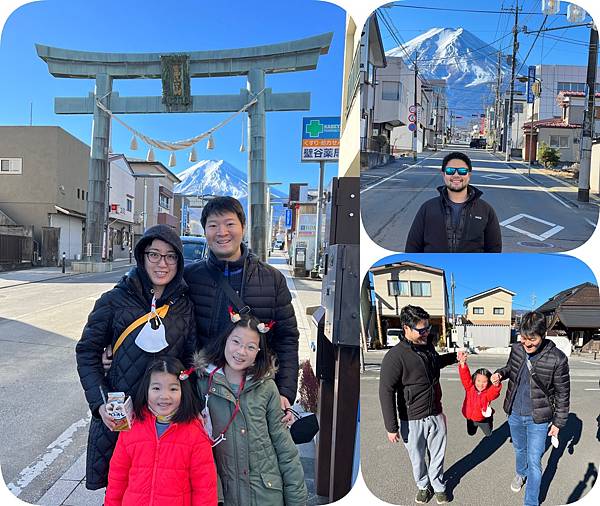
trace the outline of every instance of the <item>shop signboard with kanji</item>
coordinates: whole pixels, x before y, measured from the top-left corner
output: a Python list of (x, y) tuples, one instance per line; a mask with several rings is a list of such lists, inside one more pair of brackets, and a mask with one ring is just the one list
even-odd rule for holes
[(337, 162), (339, 157), (340, 135), (340, 117), (304, 117), (302, 124), (302, 147), (301, 162)]

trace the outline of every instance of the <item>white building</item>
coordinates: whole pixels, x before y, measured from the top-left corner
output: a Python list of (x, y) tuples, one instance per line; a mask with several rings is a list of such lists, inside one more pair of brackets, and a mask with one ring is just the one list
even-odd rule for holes
[(132, 169), (123, 154), (109, 156), (109, 187), (108, 226), (109, 230), (107, 256), (114, 258), (126, 258), (129, 254), (129, 248), (133, 246), (133, 228), (135, 217), (135, 181)]

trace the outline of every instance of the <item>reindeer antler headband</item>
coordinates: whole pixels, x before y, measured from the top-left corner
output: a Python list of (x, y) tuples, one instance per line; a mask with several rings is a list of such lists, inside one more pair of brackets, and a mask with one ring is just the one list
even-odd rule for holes
[[(260, 333), (265, 334), (271, 330), (274, 326), (276, 322), (272, 320), (266, 323), (262, 322), (257, 324), (257, 329)], [(232, 306), (229, 306), (228, 310), (230, 317), (231, 321), (235, 324), (241, 320), (241, 315), (235, 312)]]

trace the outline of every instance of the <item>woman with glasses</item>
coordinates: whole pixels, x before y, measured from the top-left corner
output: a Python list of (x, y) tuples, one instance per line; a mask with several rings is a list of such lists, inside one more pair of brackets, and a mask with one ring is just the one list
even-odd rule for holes
[[(119, 433), (114, 431), (115, 422), (106, 409), (106, 399), (108, 392), (124, 392), (128, 397), (135, 393), (147, 367), (158, 354), (178, 357), (187, 369), (191, 364), (196, 342), (193, 306), (187, 295), (187, 286), (183, 278), (183, 248), (180, 238), (173, 229), (165, 225), (158, 225), (148, 229), (135, 247), (136, 266), (127, 273), (114, 288), (102, 295), (98, 300), (89, 316), (81, 338), (76, 347), (77, 368), (92, 415), (87, 451), (86, 488), (93, 490), (103, 488), (107, 485), (108, 467)], [(112, 364), (106, 373), (103, 367), (102, 354), (105, 349), (112, 355)]]

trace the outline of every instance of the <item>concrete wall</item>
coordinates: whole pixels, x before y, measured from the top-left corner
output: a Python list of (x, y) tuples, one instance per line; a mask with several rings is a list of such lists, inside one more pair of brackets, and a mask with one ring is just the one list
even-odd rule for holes
[(87, 211), (84, 190), (87, 194), (89, 147), (59, 127), (26, 127), (0, 126), (0, 158), (22, 158), (22, 174), (0, 174), (0, 208), (18, 224), (35, 226), (34, 240), (41, 240), (41, 227), (50, 225), (49, 215), (57, 213), (55, 205), (83, 214)]
[[(512, 296), (508, 293), (502, 290), (498, 290), (488, 294), (466, 302), (466, 309), (465, 316), (474, 323), (484, 323), (505, 324), (510, 325), (511, 320), (512, 302)], [(496, 315), (492, 312), (494, 308), (502, 308), (504, 311), (503, 315)], [(475, 307), (484, 309), (484, 314), (475, 314), (473, 310)]]
[(575, 138), (579, 138), (582, 129), (562, 128), (539, 128), (537, 145), (539, 150), (542, 142), (550, 145), (550, 136), (567, 136), (569, 139), (569, 145), (565, 148), (559, 148), (560, 157), (560, 161), (570, 163), (576, 161), (578, 157), (579, 145), (573, 142)]
[(453, 342), (459, 347), (464, 347), (468, 344), (470, 347), (501, 348), (510, 346), (510, 325), (458, 325), (452, 333)]
[(590, 173), (590, 192), (596, 194), (600, 194), (600, 143), (592, 145), (592, 150), (591, 169)]
[(410, 304), (419, 306), (426, 310), (431, 316), (446, 316), (445, 303), (445, 288), (444, 279), (442, 275), (418, 269), (414, 267), (404, 267), (390, 272), (373, 275), (374, 283), (374, 290), (377, 296), (384, 301), (384, 306), (382, 310), (382, 316), (387, 314), (391, 315), (395, 314), (396, 302), (396, 296), (389, 295), (388, 284), (388, 280), (417, 281), (429, 281), (431, 286), (431, 296), (426, 297), (400, 296), (397, 297), (399, 310), (404, 306)]

